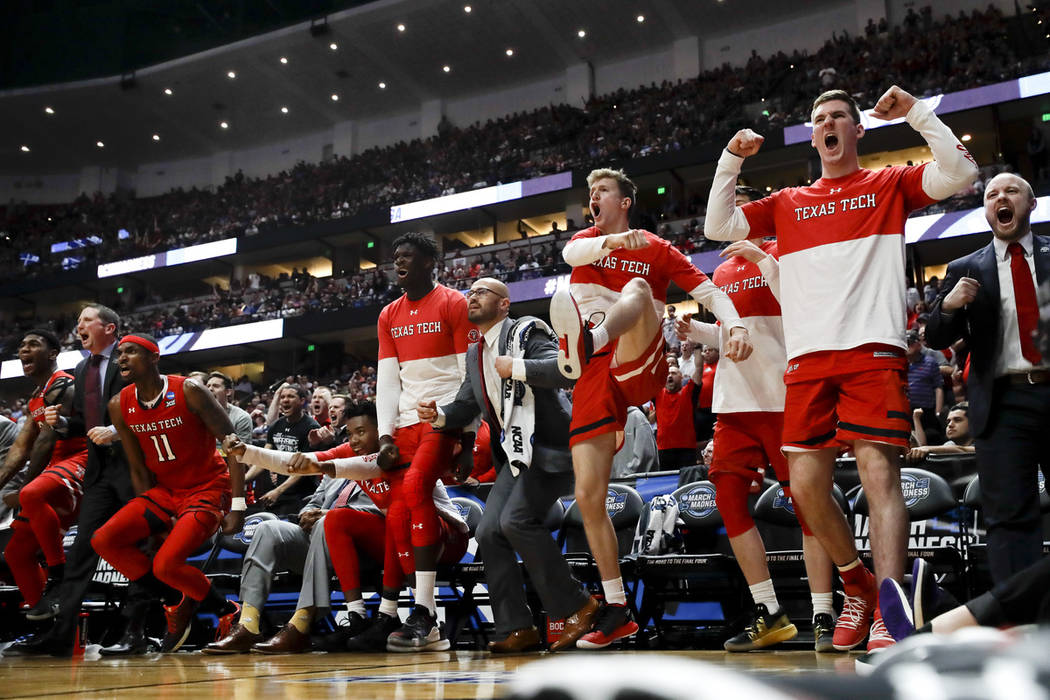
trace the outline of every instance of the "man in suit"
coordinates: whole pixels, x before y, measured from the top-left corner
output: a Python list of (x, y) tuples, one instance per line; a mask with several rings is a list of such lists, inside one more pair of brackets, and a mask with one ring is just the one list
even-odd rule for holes
[(552, 333), (538, 318), (509, 319), (510, 298), (507, 286), (494, 278), (479, 278), (468, 292), (468, 318), (483, 334), (482, 341), (469, 345), (466, 357), (466, 377), (452, 403), (439, 407), (432, 401), (418, 404), (419, 419), (440, 428), (465, 428), (480, 415), (491, 425), (493, 462), (498, 465), (498, 473), (475, 536), (482, 552), (498, 640), (488, 645), (493, 653), (511, 653), (539, 649), (542, 641), (526, 601), (523, 580), (515, 552), (519, 553), (548, 615), (553, 619), (566, 619), (564, 632), (551, 646), (552, 652), (572, 645), (589, 630), (599, 606), (576, 581), (544, 522), (556, 498), (573, 492), (573, 473), (567, 438), (572, 408), (560, 388), (572, 385), (557, 369), (557, 343)]
[[(62, 656), (72, 655), (75, 625), (81, 604), (98, 564), (98, 557), (90, 542), (93, 533), (134, 496), (128, 464), (109, 419), (106, 403), (126, 385), (119, 375), (115, 354), (120, 319), (116, 312), (102, 304), (90, 304), (83, 309), (78, 319), (76, 332), (89, 356), (80, 362), (74, 370), (74, 395), (72, 413), (68, 419), (60, 414), (57, 407), (49, 407), (45, 413), (46, 420), (61, 436), (87, 436), (88, 458), (84, 482), (84, 493), (77, 525), (77, 535), (69, 552), (61, 585), (53, 602), (57, 607), (56, 621), (51, 629), (28, 644), (24, 651)], [(111, 654), (144, 653), (147, 649), (143, 625), (150, 592), (133, 585), (128, 591), (129, 604), (125, 606), (124, 613), (128, 621), (128, 631), (118, 643), (102, 651)]]
[(971, 432), (975, 439), (983, 509), (987, 525), (989, 566), (993, 580), (998, 583), (1040, 559), (1043, 538), (1038, 497), (1038, 468), (1045, 451), (1045, 436), (1050, 425), (1050, 358), (1041, 355), (1034, 337), (1040, 313), (1035, 290), (1050, 279), (1050, 238), (1031, 233), (1030, 216), (1037, 202), (1030, 184), (1015, 174), (1002, 173), (987, 183), (984, 195), (985, 215), (995, 237), (989, 245), (949, 264), (941, 291), (930, 312), (926, 333), (927, 343), (935, 349), (946, 348), (961, 336), (970, 350), (970, 372), (967, 386)]

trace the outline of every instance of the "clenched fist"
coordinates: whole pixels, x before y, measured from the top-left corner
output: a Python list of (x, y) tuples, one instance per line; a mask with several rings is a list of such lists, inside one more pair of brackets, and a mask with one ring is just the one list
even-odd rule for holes
[(750, 129), (742, 129), (735, 134), (730, 140), (727, 146), (727, 150), (734, 155), (745, 158), (753, 155), (757, 153), (764, 142), (764, 137)]

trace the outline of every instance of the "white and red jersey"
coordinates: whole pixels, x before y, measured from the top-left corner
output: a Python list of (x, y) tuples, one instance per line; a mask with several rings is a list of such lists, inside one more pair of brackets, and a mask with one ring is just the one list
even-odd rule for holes
[[(44, 413), (48, 404), (45, 398), (52, 389), (58, 389), (58, 385), (67, 385), (75, 380), (72, 374), (61, 370), (56, 370), (41, 389), (33, 394), (26, 405), (30, 418), (36, 422), (39, 428), (46, 424)], [(86, 456), (87, 446), (87, 437), (81, 436), (56, 439), (48, 465), (54, 465), (82, 454)]]
[(566, 262), (573, 267), (570, 277), (570, 291), (585, 321), (596, 312), (602, 312), (618, 300), (625, 283), (636, 277), (642, 277), (649, 285), (653, 294), (654, 306), (659, 316), (663, 317), (668, 286), (672, 280), (701, 304), (708, 308), (729, 328), (740, 325), (737, 315), (731, 304), (703, 272), (697, 269), (687, 257), (667, 241), (647, 231), (643, 231), (649, 243), (647, 247), (634, 250), (601, 248), (601, 240), (605, 235), (596, 226), (575, 233), (562, 252)]
[[(782, 377), (786, 364), (783, 324), (780, 305), (767, 280), (767, 272), (758, 265), (737, 255), (721, 263), (713, 274), (713, 282), (730, 297), (750, 335), (754, 351), (746, 361), (737, 363), (720, 356), (714, 387), (712, 410), (716, 414), (742, 412), (780, 412), (784, 410), (785, 388)], [(766, 241), (758, 246), (775, 259), (779, 250), (776, 241)], [(720, 342), (726, 341), (724, 334), (720, 334)]]
[[(371, 479), (355, 479), (355, 481), (377, 507), (385, 514), (389, 508), (391, 497), (391, 490), (389, 481), (383, 477), (378, 477)], [(312, 454), (319, 461), (328, 461), (358, 456), (348, 443), (343, 443), (328, 450)]]
[(863, 169), (841, 178), (822, 178), (807, 187), (788, 188), (740, 207), (750, 228), (748, 238), (776, 235), (780, 256), (781, 301), (787, 359), (794, 359), (812, 352), (845, 350), (875, 343), (905, 349), (904, 332), (906, 325), (905, 281), (905, 222), (910, 212), (936, 201), (923, 190), (923, 172), (927, 165), (890, 167), (875, 171)]
[(439, 405), (452, 402), (464, 377), (465, 352), (469, 344), (481, 339), (480, 331), (467, 319), (467, 301), (462, 293), (438, 284), (420, 300), (412, 301), (405, 294), (382, 309), (378, 322), (379, 357), (380, 371), (385, 375), (386, 360), (396, 361), (400, 390), (396, 407), (397, 415), (391, 426), (393, 407), (385, 402), (389, 390), (381, 375), (377, 393), (380, 434), (390, 434), (391, 430), (419, 423), (416, 407), (420, 401), (434, 401)]

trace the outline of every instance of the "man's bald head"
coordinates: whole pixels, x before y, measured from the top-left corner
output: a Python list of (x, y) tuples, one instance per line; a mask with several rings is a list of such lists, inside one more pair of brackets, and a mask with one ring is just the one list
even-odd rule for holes
[(487, 332), (492, 326), (506, 318), (509, 314), (510, 301), (508, 288), (502, 281), (489, 277), (482, 277), (475, 281), (466, 294), (468, 305), (468, 320), (478, 326), (482, 333)]

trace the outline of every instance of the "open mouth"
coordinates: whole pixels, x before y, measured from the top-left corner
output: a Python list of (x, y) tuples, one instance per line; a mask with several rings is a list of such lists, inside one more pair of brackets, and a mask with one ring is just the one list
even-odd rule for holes
[(127, 377), (130, 373), (130, 367), (127, 365), (118, 365), (119, 371), (122, 377)]
[(996, 214), (997, 220), (1002, 224), (1007, 224), (1011, 223), (1014, 217), (1013, 211), (1008, 207), (1004, 206), (997, 209)]
[(395, 269), (395, 274), (398, 279), (403, 279), (407, 277), (408, 273), (407, 269), (401, 268)]
[(592, 202), (590, 207), (593, 218), (598, 218), (600, 211), (600, 205)]
[(839, 142), (838, 136), (833, 133), (829, 133), (825, 135), (824, 140), (825, 147), (829, 150), (833, 150), (837, 146)]

